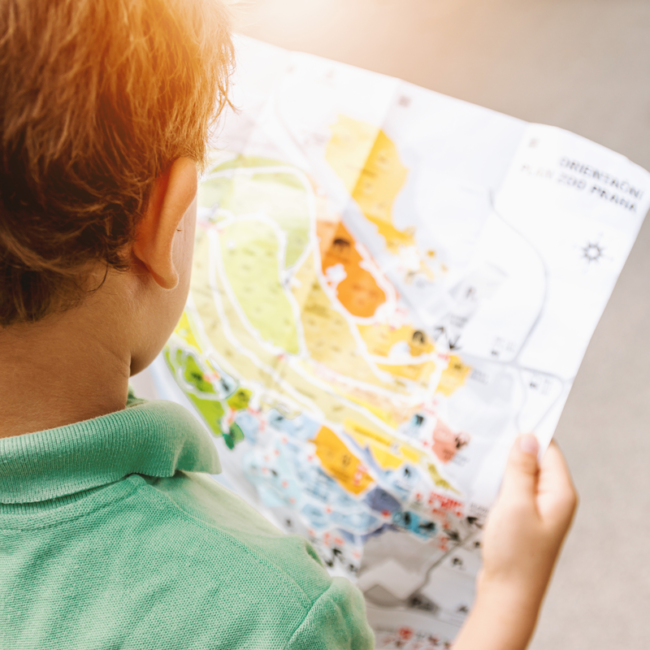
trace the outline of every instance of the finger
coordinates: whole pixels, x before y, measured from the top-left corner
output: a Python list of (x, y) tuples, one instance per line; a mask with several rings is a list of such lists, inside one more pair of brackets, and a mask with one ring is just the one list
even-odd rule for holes
[(539, 499), (539, 507), (543, 511), (553, 512), (562, 518), (571, 518), (577, 505), (577, 496), (566, 461), (558, 446), (553, 441), (544, 456), (541, 464), (538, 489)]
[(536, 495), (537, 490), (538, 470), (537, 454), (539, 450), (539, 443), (533, 434), (526, 434), (521, 436), (516, 440), (510, 453), (502, 485), (502, 492), (511, 496), (520, 495), (532, 498)]
[(539, 484), (539, 492), (561, 492), (574, 491), (574, 489), (570, 473), (564, 457), (557, 444), (552, 441), (543, 457), (540, 465)]

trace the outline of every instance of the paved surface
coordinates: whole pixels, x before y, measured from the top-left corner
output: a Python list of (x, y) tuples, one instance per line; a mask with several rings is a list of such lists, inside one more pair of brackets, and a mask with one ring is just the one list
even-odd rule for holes
[[(650, 170), (650, 0), (243, 0), (239, 31), (280, 46), (308, 52), (406, 79), (419, 85), (527, 120), (560, 126), (614, 149)], [(532, 650), (647, 650), (650, 646), (650, 560), (647, 553), (650, 530), (650, 259), (650, 219), (642, 232), (592, 342), (556, 435), (568, 458), (581, 496), (581, 507), (552, 584), (532, 646)]]

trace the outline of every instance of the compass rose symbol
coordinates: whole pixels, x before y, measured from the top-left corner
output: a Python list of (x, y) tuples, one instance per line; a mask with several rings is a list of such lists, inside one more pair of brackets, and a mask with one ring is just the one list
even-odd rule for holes
[(589, 265), (593, 262), (594, 263), (598, 263), (600, 259), (604, 257), (604, 253), (605, 249), (599, 242), (593, 242), (589, 241), (582, 249), (582, 256), (584, 260), (586, 260)]

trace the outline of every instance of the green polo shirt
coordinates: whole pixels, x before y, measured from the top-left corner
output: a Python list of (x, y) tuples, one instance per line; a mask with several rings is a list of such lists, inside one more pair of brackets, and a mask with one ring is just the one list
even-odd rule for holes
[(311, 546), (302, 538), (282, 534), (244, 502), (200, 472), (217, 473), (221, 467), (211, 437), (187, 410), (169, 402), (144, 402), (130, 397), (126, 410), (65, 427), (0, 440), (0, 646), (1, 650), (273, 649), (308, 650), (370, 649), (374, 646), (360, 592), (345, 579), (329, 577)]

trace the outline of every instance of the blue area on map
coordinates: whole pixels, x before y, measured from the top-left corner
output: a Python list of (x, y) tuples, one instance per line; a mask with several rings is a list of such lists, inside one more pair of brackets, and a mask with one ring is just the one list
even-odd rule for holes
[(422, 470), (410, 464), (404, 464), (400, 468), (385, 473), (383, 482), (397, 498), (406, 501), (417, 485), (422, 483)]
[(399, 528), (406, 530), (420, 537), (429, 538), (437, 529), (436, 525), (432, 522), (425, 520), (415, 513), (408, 511), (394, 512), (392, 519), (393, 524)]
[(419, 439), (421, 434), (422, 428), (426, 425), (427, 419), (426, 415), (420, 414), (416, 414), (404, 425), (400, 429), (403, 433), (408, 436), (415, 439)]
[(330, 522), (329, 515), (325, 513), (323, 508), (310, 503), (309, 504), (305, 504), (301, 510), (302, 514), (306, 517), (312, 527), (317, 528), (327, 528)]
[(272, 508), (289, 508), (299, 511), (304, 524), (313, 531), (338, 533), (347, 543), (357, 547), (372, 537), (390, 529), (407, 531), (422, 538), (430, 538), (438, 532), (436, 525), (407, 510), (410, 497), (427, 476), (427, 470), (407, 463), (394, 470), (386, 470), (376, 462), (370, 449), (361, 447), (352, 440), (348, 441), (378, 482), (365, 493), (357, 497), (349, 493), (315, 461), (312, 442), (320, 427), (318, 422), (304, 415), (288, 418), (275, 409), (267, 415), (267, 427), (260, 429), (259, 419), (253, 414), (242, 411), (235, 418), (251, 446), (242, 461), (245, 474), (256, 487), (265, 506)]
[(335, 510), (331, 513), (330, 518), (333, 523), (338, 526), (342, 526), (354, 533), (365, 533), (370, 529), (376, 528), (379, 524), (379, 520), (371, 515), (366, 510), (359, 510), (356, 512), (346, 513)]
[(273, 408), (269, 413), (268, 420), (269, 425), (276, 429), (302, 441), (307, 441), (313, 439), (316, 435), (320, 427), (319, 423), (305, 415), (301, 414), (293, 418), (287, 418)]
[(258, 419), (248, 412), (244, 410), (238, 411), (235, 417), (235, 421), (240, 427), (245, 436), (246, 440), (252, 444), (256, 444), (258, 437), (259, 428)]
[(372, 510), (382, 513), (385, 512), (393, 513), (401, 508), (400, 502), (381, 487), (377, 486), (370, 491), (366, 496), (364, 500)]
[(328, 476), (317, 466), (307, 464), (297, 465), (296, 469), (298, 476), (303, 485), (303, 490), (310, 496), (315, 499), (333, 506), (348, 508), (359, 508), (359, 504), (357, 500), (353, 499), (336, 481)]

